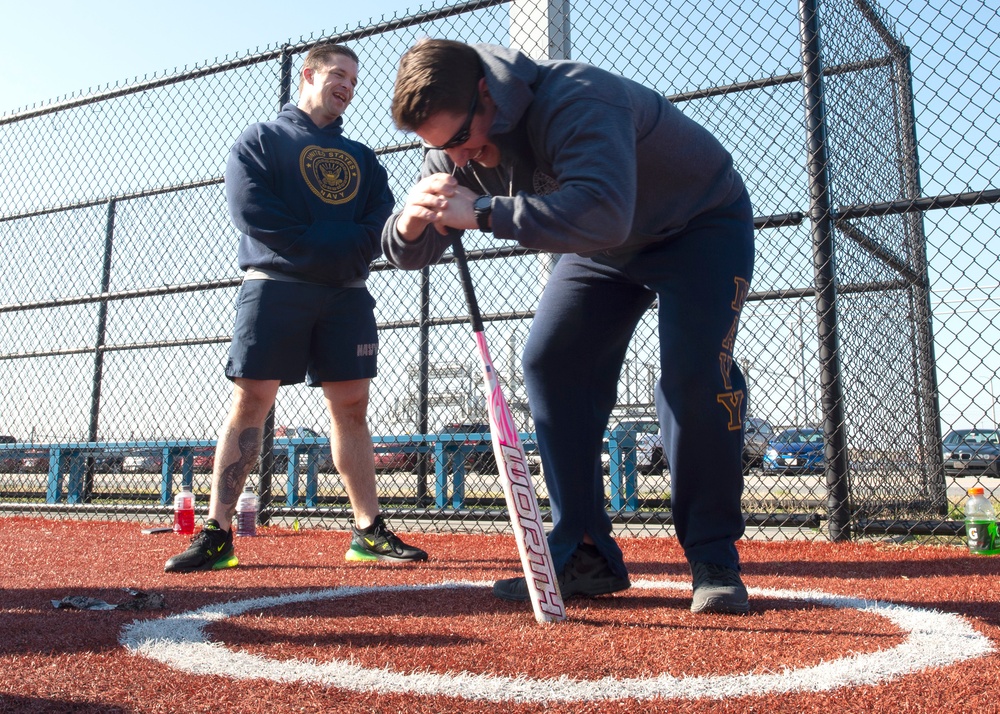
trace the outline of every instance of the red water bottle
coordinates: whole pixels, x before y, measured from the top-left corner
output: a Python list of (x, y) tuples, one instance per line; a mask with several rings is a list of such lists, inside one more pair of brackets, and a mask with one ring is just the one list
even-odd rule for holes
[(189, 535), (194, 533), (195, 517), (194, 509), (195, 495), (190, 491), (185, 489), (175, 495), (174, 502), (174, 518), (173, 531), (178, 534)]

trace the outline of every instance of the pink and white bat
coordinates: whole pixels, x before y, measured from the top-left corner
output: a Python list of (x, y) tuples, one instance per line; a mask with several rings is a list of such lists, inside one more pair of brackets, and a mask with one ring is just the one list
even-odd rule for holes
[(476, 298), (464, 248), (459, 236), (453, 242), (453, 254), (458, 268), (469, 311), (475, 339), (482, 367), (492, 444), (535, 618), (538, 623), (558, 622), (566, 619), (565, 609), (544, 528), (532, 479), (529, 472), (526, 456), (509, 407), (500, 387), (484, 334), (483, 323)]
[(492, 444), (536, 621), (542, 623), (566, 620), (565, 609), (541, 517), (533, 482), (529, 471), (525, 452), (506, 400), (500, 387), (483, 332), (478, 330), (474, 335), (482, 366)]

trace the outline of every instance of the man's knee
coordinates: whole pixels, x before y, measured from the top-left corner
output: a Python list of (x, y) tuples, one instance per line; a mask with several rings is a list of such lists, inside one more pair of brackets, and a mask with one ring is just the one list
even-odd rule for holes
[(258, 422), (262, 424), (268, 412), (274, 403), (279, 384), (278, 380), (272, 381), (237, 379), (234, 383), (234, 395), (229, 417), (243, 421)]
[(323, 388), (329, 411), (334, 420), (340, 422), (362, 422), (366, 420), (369, 401), (369, 393), (368, 380), (356, 380), (358, 381), (324, 383)]
[(546, 343), (542, 340), (529, 337), (522, 355), (522, 370), (526, 380), (544, 384), (547, 380), (550, 372), (558, 373), (560, 364), (565, 365), (565, 361), (555, 352), (557, 345)]

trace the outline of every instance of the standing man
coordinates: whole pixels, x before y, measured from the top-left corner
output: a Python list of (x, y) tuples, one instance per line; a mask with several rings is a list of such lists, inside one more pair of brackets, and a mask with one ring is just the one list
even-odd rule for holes
[(234, 399), (218, 440), (208, 519), (187, 550), (167, 560), (165, 570), (171, 573), (234, 567), (238, 562), (234, 552), (231, 526), (238, 498), (249, 473), (258, 461), (265, 419), (282, 384), (306, 383), (322, 388), (331, 423), (331, 454), (344, 482), (356, 519), (346, 560), (426, 561), (427, 553), (404, 543), (388, 529), (379, 512), (375, 482), (373, 442), (366, 421), (370, 379), (376, 375), (377, 338), (373, 299), (366, 288), (370, 262), (380, 254), (379, 234), (394, 204), (385, 171), (370, 148), (342, 136), (342, 115), (354, 96), (358, 72), (358, 57), (346, 45), (322, 44), (310, 49), (301, 72), (298, 104), (286, 103), (275, 120), (254, 124), (244, 131), (230, 152), (226, 174), (227, 199), (232, 220), (240, 232), (239, 265), (246, 273), (238, 299), (236, 323), (226, 373), (234, 384)]
[[(704, 128), (687, 118), (658, 92), (587, 64), (536, 60), (502, 47), (423, 39), (402, 56), (391, 110), (397, 127), (418, 134), (427, 149), (419, 182), (383, 230), (382, 247), (392, 264), (414, 270), (437, 261), (459, 232), (476, 228), (533, 249), (561, 254), (538, 306), (523, 357), (524, 374), (553, 512), (553, 527), (548, 537), (563, 597), (603, 595), (629, 588), (630, 580), (607, 513), (600, 453), (628, 343), (640, 318), (656, 301), (661, 359), (655, 397), (671, 473), (671, 503), (677, 534), (693, 573), (693, 612), (747, 613), (748, 603), (735, 542), (743, 535), (741, 450), (747, 385), (732, 355), (740, 313), (748, 292), (755, 252), (749, 196), (727, 150)], [(494, 594), (508, 600), (529, 600), (524, 577), (497, 581)]]

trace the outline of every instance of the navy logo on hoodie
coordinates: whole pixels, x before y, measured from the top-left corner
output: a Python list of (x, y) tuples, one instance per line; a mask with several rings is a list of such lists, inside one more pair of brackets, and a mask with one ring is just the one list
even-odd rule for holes
[(302, 175), (311, 191), (323, 201), (330, 204), (341, 204), (352, 200), (357, 194), (360, 183), (360, 175), (358, 163), (352, 155), (340, 150), (312, 145), (304, 148), (300, 156), (300, 167)]

